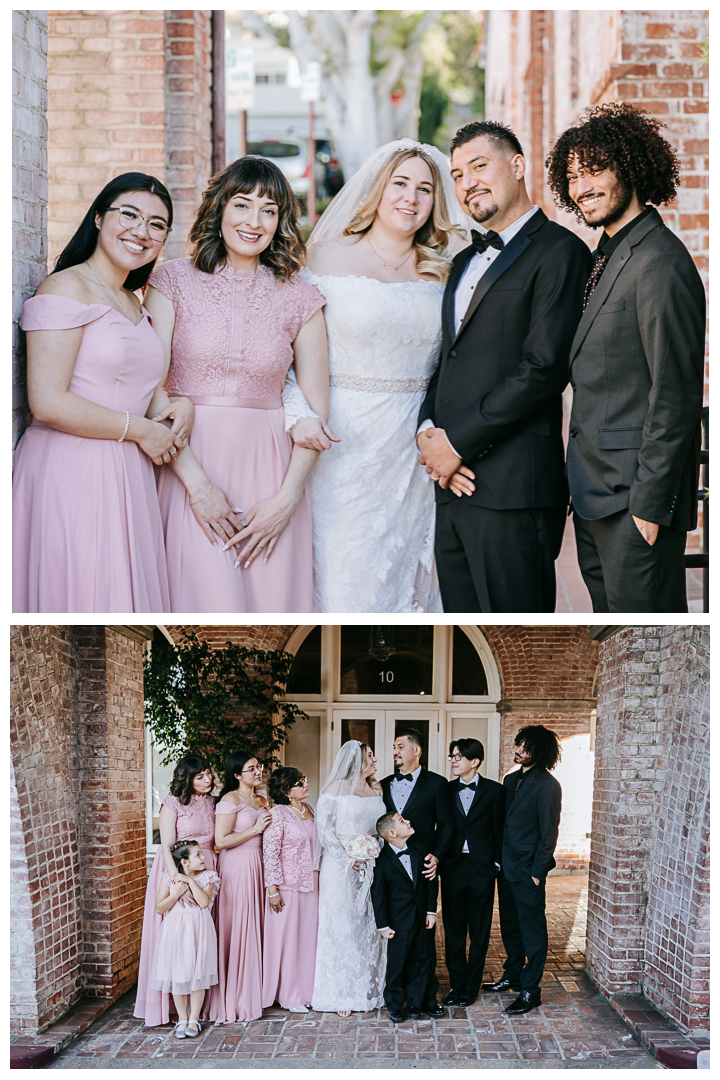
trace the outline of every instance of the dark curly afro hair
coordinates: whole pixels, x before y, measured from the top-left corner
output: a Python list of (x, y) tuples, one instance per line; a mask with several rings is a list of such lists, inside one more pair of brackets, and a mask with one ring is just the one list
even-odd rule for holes
[(555, 732), (541, 724), (523, 726), (517, 733), (514, 740), (514, 745), (518, 746), (524, 742), (525, 749), (532, 754), (533, 764), (540, 769), (552, 771), (561, 759), (561, 750), (558, 737)]
[(576, 124), (565, 131), (557, 140), (545, 162), (548, 172), (548, 182), (558, 206), (574, 213), (583, 222), (581, 211), (569, 195), (567, 175), (568, 162), (575, 154), (583, 168), (610, 168), (622, 182), (634, 189), (641, 204), (659, 205), (668, 203), (675, 198), (680, 180), (680, 167), (676, 152), (659, 131), (664, 124), (628, 103), (608, 103), (587, 108)]

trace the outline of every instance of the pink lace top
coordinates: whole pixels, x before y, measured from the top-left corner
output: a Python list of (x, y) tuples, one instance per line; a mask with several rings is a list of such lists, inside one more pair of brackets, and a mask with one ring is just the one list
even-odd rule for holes
[(183, 805), (175, 795), (168, 794), (162, 804), (177, 815), (176, 828), (176, 837), (178, 841), (182, 840), (193, 839), (197, 841), (201, 847), (211, 848), (214, 842), (215, 820), (215, 805), (212, 796), (192, 795), (188, 805)]
[[(214, 887), (210, 904), (206, 910), (211, 909), (221, 885), (221, 880), (219, 876), (215, 871), (209, 870), (205, 870), (195, 878), (196, 882), (203, 890), (207, 890), (208, 883), (212, 883)], [(192, 907), (199, 908), (199, 906), (189, 886), (187, 890), (175, 903), (182, 907)], [(172, 888), (172, 876), (166, 871), (162, 871), (161, 878)]]
[(263, 834), (263, 855), (266, 886), (275, 885), (294, 892), (313, 892), (315, 887), (313, 872), (319, 869), (321, 852), (314, 818), (300, 819), (287, 805), (279, 804), (271, 808), (272, 821)]
[(282, 283), (269, 268), (260, 265), (254, 275), (219, 266), (212, 275), (196, 270), (189, 259), (179, 259), (163, 264), (152, 272), (149, 283), (173, 302), (176, 318), (166, 388), (169, 394), (195, 397), (279, 399), (287, 372), (293, 360), (292, 344), (302, 326), (326, 302), (315, 288), (297, 277)]

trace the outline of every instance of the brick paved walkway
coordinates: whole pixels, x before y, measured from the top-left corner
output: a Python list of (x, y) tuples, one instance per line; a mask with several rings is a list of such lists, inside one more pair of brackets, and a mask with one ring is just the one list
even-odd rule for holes
[[(134, 991), (115, 1004), (48, 1067), (58, 1068), (248, 1067), (268, 1065), (310, 1067), (314, 1062), (352, 1068), (410, 1066), (410, 1062), (458, 1067), (480, 1060), (490, 1067), (529, 1067), (534, 1063), (547, 1067), (655, 1067), (655, 1061), (583, 974), (587, 883), (585, 875), (548, 878), (548, 916), (551, 944), (543, 986), (543, 1006), (521, 1018), (507, 1018), (502, 1009), (515, 995), (484, 995), (472, 1007), (447, 1009), (447, 1018), (392, 1025), (384, 1009), (343, 1019), (328, 1013), (291, 1014), (279, 1008), (267, 1009), (256, 1022), (205, 1028), (199, 1039), (178, 1041), (171, 1036), (171, 1027), (149, 1029), (132, 1017)], [(500, 976), (504, 957), (496, 912), (485, 977)], [(439, 978), (445, 975), (442, 938), (439, 942)]]

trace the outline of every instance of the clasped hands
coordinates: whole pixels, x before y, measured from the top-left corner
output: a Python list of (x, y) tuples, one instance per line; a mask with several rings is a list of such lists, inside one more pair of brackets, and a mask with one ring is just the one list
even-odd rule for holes
[(450, 488), (456, 496), (469, 495), (476, 489), (472, 482), (475, 478), (475, 473), (462, 463), (462, 459), (452, 450), (444, 430), (440, 428), (429, 428), (420, 432), (417, 437), (417, 444), (420, 451), (419, 464), (425, 467), (425, 471), (444, 489)]

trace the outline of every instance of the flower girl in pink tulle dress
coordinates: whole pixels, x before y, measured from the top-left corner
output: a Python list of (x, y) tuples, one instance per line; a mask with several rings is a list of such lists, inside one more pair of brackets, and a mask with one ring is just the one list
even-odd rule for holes
[[(214, 871), (206, 869), (203, 851), (195, 840), (176, 842), (171, 851), (178, 872), (172, 875), (163, 870), (156, 902), (156, 912), (164, 916), (155, 949), (149, 982), (150, 989), (172, 994), (179, 1019), (174, 1031), (176, 1038), (195, 1037), (200, 1033), (200, 1014), (206, 990), (218, 982), (218, 948), (216, 931), (210, 912), (212, 901), (220, 886), (220, 878)], [(188, 1018), (188, 994), (190, 999)]]

